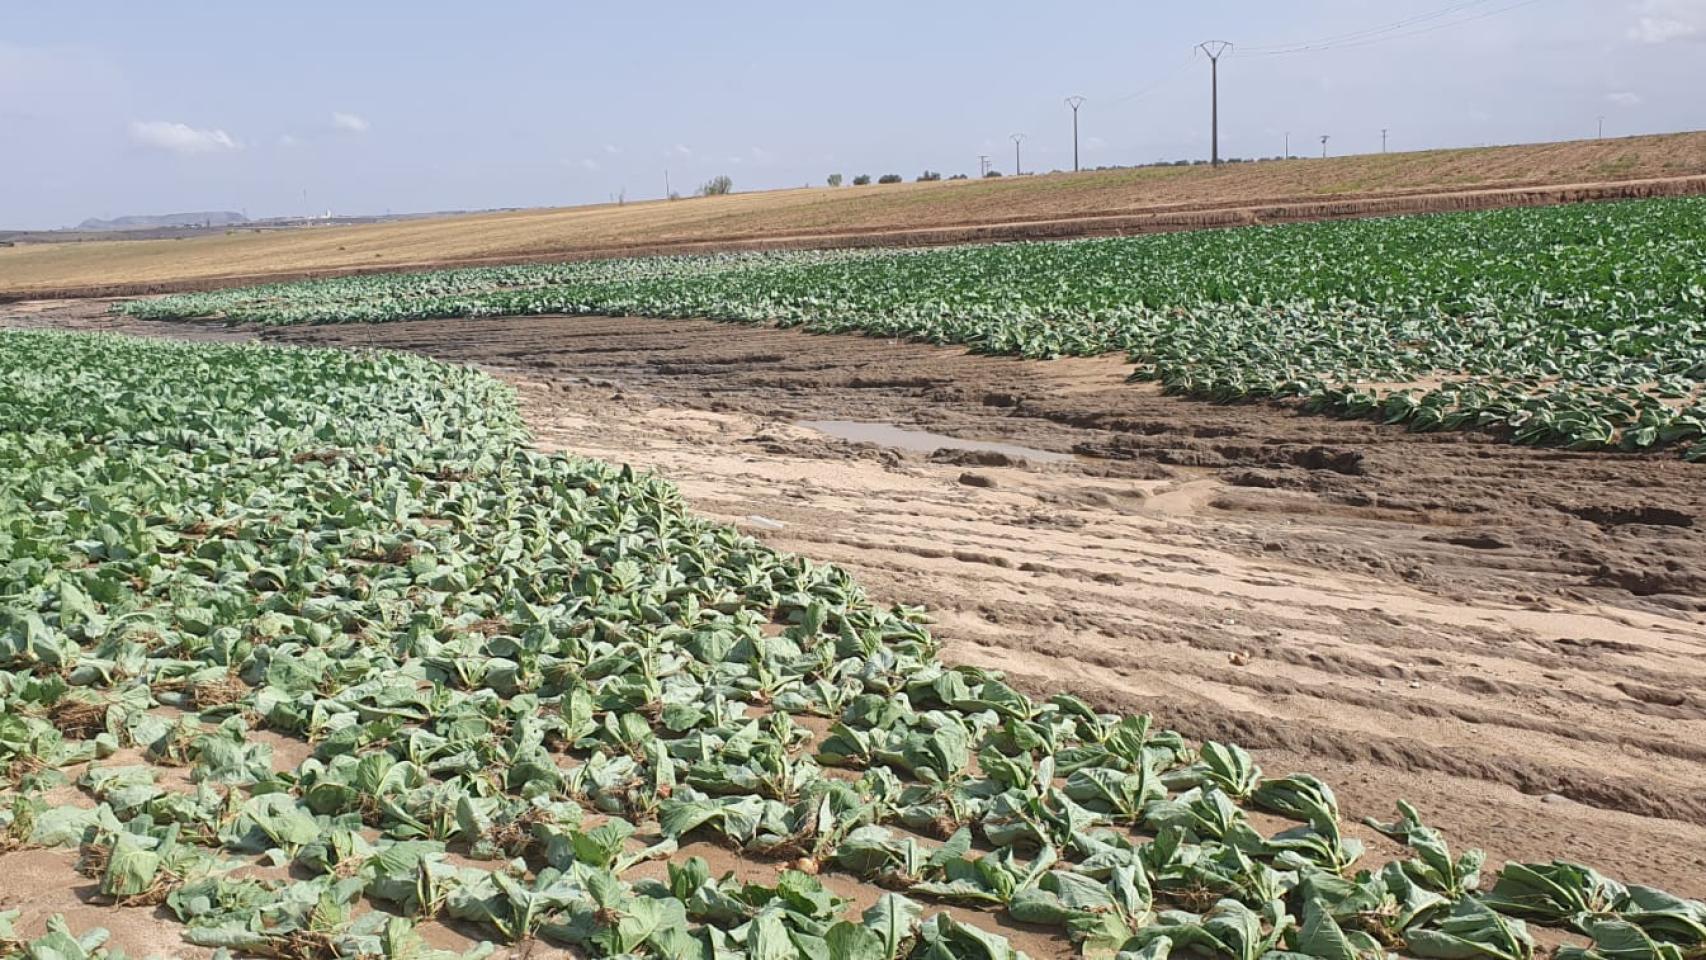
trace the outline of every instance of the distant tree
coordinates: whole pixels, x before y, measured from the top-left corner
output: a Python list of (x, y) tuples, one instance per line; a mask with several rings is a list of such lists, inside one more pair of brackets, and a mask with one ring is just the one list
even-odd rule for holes
[(959, 173), (953, 175), (948, 178), (951, 181), (960, 181), (969, 179), (967, 175), (963, 173)]
[(854, 177), (852, 182), (854, 186), (862, 186), (869, 185), (872, 181), (871, 175), (862, 174)]
[(903, 182), (903, 179), (899, 174), (883, 174), (878, 180), (878, 184), (893, 184)]
[(839, 173), (835, 173), (828, 177), (828, 185), (833, 188), (842, 186), (843, 180), (843, 175)]
[(719, 175), (704, 183), (699, 190), (700, 196), (720, 196), (732, 193), (733, 185), (732, 179), (726, 175)]
[(999, 178), (1004, 175), (998, 170), (992, 168), (985, 173), (984, 178), (986, 179)]
[(931, 182), (940, 181), (942, 178), (941, 172), (931, 171), (927, 169), (917, 179), (918, 182)]

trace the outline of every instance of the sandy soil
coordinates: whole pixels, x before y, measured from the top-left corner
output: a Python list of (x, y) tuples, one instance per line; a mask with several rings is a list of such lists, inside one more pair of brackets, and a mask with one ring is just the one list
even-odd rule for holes
[[(1579, 859), (1623, 879), (1706, 897), (1706, 478), (1706, 469), (1668, 456), (1621, 456), (1520, 448), (1465, 434), (1429, 435), (1299, 415), (1281, 406), (1220, 406), (1179, 400), (1127, 382), (1118, 359), (1036, 362), (970, 356), (954, 349), (688, 321), (530, 318), (266, 330), (265, 340), (408, 349), (483, 366), (515, 383), (541, 446), (654, 468), (677, 482), (701, 512), (739, 524), (778, 547), (846, 566), (880, 599), (931, 607), (951, 660), (1002, 668), (1035, 693), (1066, 689), (1109, 707), (1147, 711), (1192, 737), (1228, 739), (1252, 748), (1270, 773), (1315, 772), (1336, 786), (1349, 817), (1387, 816), (1396, 798), (1408, 798), (1458, 846), (1483, 846), (1494, 859)], [(854, 444), (800, 425), (810, 421), (869, 422), (1073, 455), (1064, 460)], [(0, 307), (12, 325), (70, 326), (196, 336), (248, 336), (221, 328), (154, 325), (91, 316), (97, 305)]]
[(0, 249), (0, 298), (157, 292), (298, 277), (449, 265), (719, 250), (950, 243), (1136, 233), (1197, 228), (1706, 192), (1706, 132), (1615, 139), (1232, 165), (1130, 169), (990, 180), (771, 191), (681, 201), (502, 212), (356, 226), (257, 232), (234, 230), (223, 236), (22, 245)]

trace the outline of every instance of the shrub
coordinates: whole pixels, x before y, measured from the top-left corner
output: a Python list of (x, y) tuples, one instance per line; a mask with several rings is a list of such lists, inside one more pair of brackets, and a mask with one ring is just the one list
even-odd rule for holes
[(852, 182), (854, 186), (860, 186), (869, 185), (872, 181), (870, 175), (861, 174), (856, 176), (855, 177)]
[(931, 182), (940, 181), (942, 177), (941, 173), (934, 171), (926, 170), (917, 178), (918, 182)]
[(843, 175), (839, 173), (829, 175), (827, 183), (831, 187), (838, 187), (842, 186), (843, 180)]
[(720, 196), (732, 193), (733, 184), (731, 178), (726, 175), (719, 175), (708, 181), (700, 187), (699, 192), (700, 196)]
[(884, 174), (878, 180), (878, 184), (891, 184), (900, 183), (904, 180), (899, 174)]

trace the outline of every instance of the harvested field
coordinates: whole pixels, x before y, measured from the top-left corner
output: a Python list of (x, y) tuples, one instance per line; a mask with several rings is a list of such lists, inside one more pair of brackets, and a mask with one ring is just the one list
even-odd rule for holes
[(463, 264), (713, 250), (946, 243), (1123, 234), (1245, 224), (1701, 193), (1706, 186), (1706, 132), (1607, 140), (1424, 152), (1207, 168), (1155, 168), (979, 181), (766, 192), (682, 201), (487, 214), (365, 226), (169, 240), (30, 245), (0, 250), (0, 298), (191, 289), (305, 276)]
[[(254, 330), (111, 319), (100, 305), (29, 305), (0, 310), (15, 325), (409, 350), (484, 367), (518, 386), (524, 414), (541, 445), (657, 469), (680, 486), (696, 510), (740, 525), (772, 545), (845, 566), (880, 599), (930, 606), (949, 661), (1000, 668), (1032, 694), (1067, 689), (1103, 708), (1149, 711), (1185, 735), (1245, 743), (1270, 774), (1311, 771), (1336, 786), (1348, 823), (1407, 797), (1460, 848), (1480, 845), (1498, 862), (1563, 857), (1685, 896), (1706, 896), (1706, 757), (1692, 747), (1706, 732), (1702, 654), (1706, 649), (1706, 498), (1697, 467), (1671, 457), (1535, 450), (1464, 434), (1414, 434), (1373, 424), (1302, 417), (1284, 406), (1223, 406), (1177, 400), (1124, 382), (1124, 364), (1100, 359), (1041, 362), (969, 356), (957, 349), (688, 321), (551, 317)], [(858, 436), (857, 424), (880, 424), (1072, 456), (1068, 460), (963, 450), (928, 453), (848, 443), (802, 423)], [(1035, 957), (1050, 956), (1047, 938), (999, 927)], [(1397, 853), (1358, 826), (1377, 860)]]

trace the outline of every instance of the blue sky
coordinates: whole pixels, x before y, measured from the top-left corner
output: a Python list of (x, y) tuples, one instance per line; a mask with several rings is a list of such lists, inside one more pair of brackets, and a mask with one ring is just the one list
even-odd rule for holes
[[(1394, 149), (1591, 137), (1602, 114), (1608, 135), (1706, 128), (1706, 0), (1223, 0), (1199, 3), (875, 0), (859, 2), (603, 3), (492, 0), (482, 3), (296, 0), (292, 4), (19, 0), (0, 8), (0, 227), (56, 227), (94, 216), (225, 208), (260, 216), (328, 210), (351, 213), (569, 204), (660, 195), (666, 168), (679, 190), (726, 172), (740, 190), (822, 183), (829, 173), (976, 172), (979, 153), (1012, 167), (1011, 133), (1024, 131), (1027, 169), (1071, 167), (1070, 115), (1061, 98), (1082, 94), (1085, 163), (1128, 163), (1208, 155), (1208, 64), (1189, 55), (1196, 41), (1224, 37), (1242, 48), (1221, 62), (1223, 155), (1277, 155), (1289, 129), (1294, 153), (1318, 153), (1322, 133), (1335, 153), (1376, 152), (1385, 126)], [(1449, 9), (1451, 13), (1300, 53), (1258, 57), (1254, 51), (1367, 30)]]

